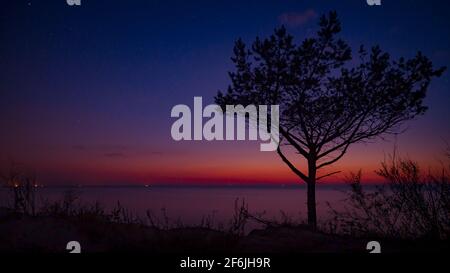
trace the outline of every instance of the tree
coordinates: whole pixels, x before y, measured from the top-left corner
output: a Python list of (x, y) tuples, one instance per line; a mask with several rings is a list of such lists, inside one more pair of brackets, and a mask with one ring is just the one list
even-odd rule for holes
[[(368, 52), (362, 45), (358, 51), (358, 59), (352, 58), (352, 51), (349, 45), (337, 36), (342, 28), (335, 11), (320, 17), (319, 29), (315, 37), (307, 38), (300, 44), (295, 44), (293, 36), (289, 35), (284, 27), (275, 30), (271, 37), (261, 40), (258, 36), (249, 49), (240, 38), (236, 41), (232, 60), (236, 69), (229, 73), (231, 82), (226, 93), (219, 92), (215, 98), (216, 103), (223, 107), (228, 104), (280, 105), (280, 144), (277, 151), (282, 160), (307, 186), (308, 223), (312, 228), (316, 227), (316, 214), (315, 187), (318, 180), (336, 173), (334, 172), (318, 175), (319, 170), (336, 162), (344, 156), (351, 144), (370, 140), (386, 134), (399, 132), (401, 124), (423, 114), (427, 109), (423, 102), (432, 78), (441, 76), (446, 67), (434, 69), (431, 61), (419, 51), (412, 59), (391, 60), (390, 55), (376, 46)], [(307, 161), (307, 171), (302, 171), (296, 163), (288, 158), (286, 146)]]

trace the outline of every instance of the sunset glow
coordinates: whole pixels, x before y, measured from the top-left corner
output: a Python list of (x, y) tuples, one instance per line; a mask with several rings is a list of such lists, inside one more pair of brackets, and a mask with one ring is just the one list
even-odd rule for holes
[[(37, 2), (30, 6), (21, 1), (8, 1), (8, 14), (3, 14), (1, 40), (9, 42), (1, 45), (0, 143), (1, 169), (7, 169), (11, 161), (19, 162), (36, 173), (40, 184), (52, 185), (75, 184), (87, 185), (202, 184), (207, 185), (226, 184), (299, 184), (303, 183), (281, 161), (275, 152), (259, 152), (259, 143), (248, 141), (211, 142), (205, 141), (176, 142), (171, 138), (170, 127), (175, 120), (169, 116), (173, 105), (192, 104), (193, 96), (203, 96), (204, 104), (212, 103), (217, 90), (225, 90), (229, 82), (227, 73), (231, 68), (230, 58), (234, 41), (241, 36), (245, 42), (269, 35), (275, 27), (283, 24), (301, 41), (317, 29), (317, 15), (332, 9), (342, 15), (343, 35), (355, 46), (361, 43), (368, 45), (379, 44), (397, 56), (410, 56), (420, 49), (438, 66), (450, 64), (450, 34), (444, 14), (423, 2), (405, 6), (388, 2), (389, 9), (367, 8), (364, 0), (358, 5), (344, 3), (324, 5), (325, 1), (287, 1), (283, 6), (274, 1), (256, 4), (246, 3), (236, 7), (221, 1), (199, 1), (188, 5), (162, 6), (144, 1), (128, 6), (100, 4), (94, 1), (80, 10), (45, 5)], [(342, 172), (323, 181), (329, 183), (341, 183), (347, 174), (362, 169), (366, 182), (382, 181), (374, 172), (396, 145), (400, 155), (409, 157), (432, 169), (439, 169), (445, 143), (450, 138), (449, 73), (445, 74), (430, 87), (426, 102), (430, 110), (423, 116), (406, 124), (404, 133), (352, 146), (348, 154), (327, 170)], [(305, 162), (298, 160), (298, 167), (304, 170)]]

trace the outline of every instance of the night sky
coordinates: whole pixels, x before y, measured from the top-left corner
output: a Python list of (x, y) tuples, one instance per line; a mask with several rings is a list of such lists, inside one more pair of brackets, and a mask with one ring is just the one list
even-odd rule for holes
[[(81, 6), (68, 6), (65, 0), (41, 1), (15, 1), (2, 1), (0, 17), (0, 168), (6, 169), (11, 159), (36, 172), (41, 184), (138, 184), (297, 183), (298, 179), (281, 161), (275, 152), (259, 152), (259, 142), (174, 142), (169, 134), (173, 120), (170, 116), (171, 108), (177, 104), (193, 105), (193, 96), (203, 96), (204, 104), (212, 103), (217, 90), (224, 90), (229, 82), (227, 72), (233, 67), (230, 59), (234, 42), (239, 37), (249, 44), (257, 36), (265, 37), (282, 24), (300, 41), (316, 32), (319, 15), (335, 9), (342, 22), (342, 36), (355, 48), (362, 44), (369, 46), (378, 44), (395, 57), (411, 57), (419, 50), (432, 59), (436, 67), (450, 65), (450, 1), (383, 1), (380, 7), (369, 7), (364, 0), (342, 1), (186, 1), (141, 1), (81, 0)], [(391, 137), (374, 143), (354, 145), (343, 160), (328, 170), (356, 171), (361, 168), (368, 182), (378, 180), (373, 171), (397, 143), (399, 152), (418, 161), (426, 167), (438, 167), (446, 141), (450, 140), (450, 118), (449, 71), (432, 83), (426, 102), (430, 108), (426, 115), (406, 124), (407, 131), (395, 139)], [(339, 174), (328, 181), (341, 181)]]

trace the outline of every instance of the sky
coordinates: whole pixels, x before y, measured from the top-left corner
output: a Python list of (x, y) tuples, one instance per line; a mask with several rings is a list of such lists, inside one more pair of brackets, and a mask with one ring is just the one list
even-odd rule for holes
[[(379, 45), (394, 57), (411, 57), (419, 50), (432, 59), (436, 67), (450, 65), (449, 1), (383, 1), (381, 6), (368, 6), (364, 0), (342, 1), (193, 1), (141, 1), (81, 0), (81, 6), (68, 6), (65, 0), (41, 1), (3, 1), (0, 16), (0, 168), (5, 171), (12, 162), (17, 162), (36, 173), (39, 183), (57, 185), (74, 184), (93, 185), (170, 184), (297, 184), (301, 182), (282, 162), (275, 152), (259, 152), (259, 141), (206, 142), (176, 142), (171, 138), (170, 129), (174, 119), (169, 116), (172, 106), (179, 104), (193, 105), (193, 96), (202, 96), (205, 105), (211, 103), (218, 90), (225, 90), (229, 82), (227, 71), (232, 70), (231, 58), (234, 41), (239, 38), (250, 44), (256, 36), (267, 37), (277, 27), (285, 25), (298, 42), (315, 33), (319, 15), (335, 9), (342, 23), (342, 37), (354, 47)], [(395, 137), (389, 136), (371, 143), (354, 145), (342, 160), (330, 167), (328, 171), (341, 170), (341, 174), (328, 178), (328, 182), (340, 182), (346, 174), (362, 169), (364, 181), (372, 182), (381, 180), (373, 172), (396, 145), (400, 154), (416, 160), (425, 168), (439, 168), (446, 142), (450, 140), (450, 118), (449, 72), (442, 77), (432, 82), (426, 101), (429, 111), (423, 116), (406, 124), (404, 133)], [(297, 161), (299, 168), (304, 170), (304, 162)]]

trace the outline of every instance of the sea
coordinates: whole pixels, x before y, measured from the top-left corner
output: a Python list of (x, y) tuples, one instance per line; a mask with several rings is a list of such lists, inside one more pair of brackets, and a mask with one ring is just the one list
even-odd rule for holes
[[(172, 225), (181, 223), (187, 226), (194, 226), (206, 221), (213, 226), (221, 226), (226, 227), (232, 219), (237, 207), (245, 204), (250, 214), (256, 215), (261, 219), (302, 223), (307, 219), (306, 200), (306, 187), (281, 186), (95, 186), (87, 187), (36, 187), (36, 204), (38, 208), (49, 202), (61, 201), (68, 192), (77, 198), (74, 204), (84, 206), (99, 204), (106, 212), (110, 212), (119, 206), (126, 209), (129, 214), (146, 222), (149, 214), (158, 219), (168, 222)], [(348, 185), (317, 185), (316, 198), (318, 221), (325, 221), (331, 218), (331, 208), (341, 210), (345, 208), (346, 193), (349, 189)], [(11, 188), (0, 188), (0, 206), (12, 206)]]

